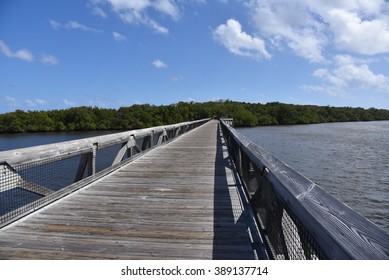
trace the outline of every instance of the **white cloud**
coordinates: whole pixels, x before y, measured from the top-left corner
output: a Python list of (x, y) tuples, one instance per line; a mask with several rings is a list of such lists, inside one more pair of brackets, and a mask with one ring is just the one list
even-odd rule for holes
[(127, 39), (125, 36), (117, 32), (114, 32), (112, 33), (115, 40), (118, 41), (122, 41)]
[(178, 20), (181, 15), (179, 5), (173, 0), (101, 0), (99, 1), (91, 1), (90, 4), (95, 8), (97, 8), (103, 12), (104, 4), (109, 4), (114, 12), (126, 23), (133, 24), (139, 24), (143, 25), (148, 26), (154, 30), (159, 33), (166, 34), (169, 32), (168, 28), (162, 25), (153, 18), (159, 14), (168, 16), (174, 20)]
[(298, 0), (285, 1), (277, 0), (271, 1), (250, 1), (250, 7), (253, 20), (260, 33), (267, 37), (270, 42), (277, 48), (289, 47), (298, 55), (307, 59), (312, 62), (324, 62), (325, 59), (322, 53), (323, 49), (327, 42), (326, 38), (322, 33), (323, 28), (323, 23), (316, 21), (311, 13), (304, 6), (298, 5)]
[(271, 56), (267, 51), (263, 40), (257, 37), (252, 36), (242, 31), (242, 26), (238, 21), (233, 19), (229, 19), (226, 24), (221, 24), (213, 31), (213, 35), (216, 40), (223, 45), (232, 53), (237, 55), (249, 57), (253, 59), (259, 60), (264, 58), (269, 59)]
[(41, 56), (41, 60), (40, 60), (43, 64), (50, 65), (56, 65), (60, 62), (59, 61), (55, 56), (46, 54), (42, 54)]
[(156, 0), (158, 1), (154, 1), (152, 5), (156, 10), (169, 16), (176, 20), (179, 18), (180, 14), (180, 12), (177, 5), (173, 2), (175, 1), (167, 0)]
[(64, 28), (68, 29), (72, 29), (85, 31), (90, 32), (94, 32), (99, 33), (97, 32), (102, 32), (101, 30), (89, 27), (79, 23), (75, 21), (69, 21), (68, 23), (64, 25)]
[(107, 18), (107, 15), (100, 7), (96, 7), (96, 6), (92, 8), (92, 13), (99, 16), (103, 18)]
[(375, 18), (368, 20), (363, 20), (357, 12), (351, 12), (339, 9), (334, 9), (330, 11), (329, 10), (327, 18), (330, 24), (330, 28), (334, 37), (334, 41), (338, 48), (360, 54), (368, 55), (372, 55), (389, 52), (389, 22), (382, 19)]
[(48, 104), (48, 102), (44, 100), (40, 99), (36, 99), (32, 100), (26, 99), (25, 101), (29, 107), (33, 107), (40, 106)]
[(0, 40), (0, 52), (1, 52), (6, 56), (12, 58), (17, 58), (26, 61), (31, 62), (34, 60), (34, 56), (33, 55), (30, 51), (25, 49), (21, 49), (16, 51), (11, 50), (4, 42)]
[(149, 7), (151, 5), (151, 1), (147, 0), (105, 0), (105, 2), (109, 2), (112, 6), (114, 10), (121, 10), (125, 9), (134, 10), (142, 10)]
[(323, 92), (333, 96), (342, 96), (351, 91), (372, 91), (372, 90), (388, 94), (389, 96), (389, 77), (382, 74), (377, 74), (372, 71), (364, 59), (355, 58), (347, 55), (337, 55), (334, 60), (335, 62), (333, 66), (329, 68), (319, 68), (313, 72), (313, 76), (321, 80), (323, 84), (317, 85), (303, 85), (302, 89), (307, 91), (316, 92)]
[[(4, 42), (0, 40), (0, 52), (4, 54), (6, 56), (12, 58), (17, 58), (26, 61), (31, 62), (35, 60), (34, 56), (30, 51), (26, 49), (22, 49), (15, 51), (11, 50), (11, 48), (7, 46)], [(39, 59), (43, 64), (50, 65), (55, 65), (59, 63), (59, 61), (55, 56), (48, 54), (42, 54)]]
[(168, 67), (167, 64), (166, 64), (162, 61), (158, 59), (156, 61), (155, 59), (152, 63), (153, 66), (159, 69), (167, 68)]
[(162, 26), (157, 22), (151, 19), (147, 18), (146, 18), (141, 22), (151, 27), (157, 32), (163, 34), (167, 34), (169, 33), (169, 29), (163, 26)]
[(76, 103), (71, 101), (67, 99), (63, 99), (62, 101), (65, 105), (70, 106), (75, 106), (76, 104)]
[(89, 32), (93, 32), (98, 33), (102, 32), (102, 30), (89, 27), (80, 23), (76, 21), (69, 21), (65, 24), (60, 24), (62, 23), (52, 20), (50, 20), (49, 23), (52, 28), (56, 30), (62, 27), (66, 29), (73, 30), (80, 30)]
[(384, 0), (315, 1), (297, 0), (270, 0), (266, 1), (256, 0), (248, 0), (244, 3), (249, 7), (252, 20), (259, 33), (264, 36), (275, 48), (282, 49), (286, 47), (292, 49), (295, 54), (315, 63), (325, 63), (329, 61), (324, 57), (327, 49), (334, 46), (336, 49), (364, 55), (372, 55), (389, 52), (389, 19), (388, 15), (389, 3)]
[(53, 20), (50, 20), (49, 22), (51, 27), (56, 30), (57, 29), (61, 27), (61, 23), (58, 22)]

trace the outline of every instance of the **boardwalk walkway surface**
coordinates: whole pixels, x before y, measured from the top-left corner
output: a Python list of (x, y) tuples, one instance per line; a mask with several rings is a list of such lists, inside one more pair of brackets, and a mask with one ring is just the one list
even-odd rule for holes
[(228, 152), (220, 133), (218, 121), (212, 121), (163, 146), (154, 149), (107, 176), (70, 195), (7, 227), (0, 230), (0, 259), (199, 259), (254, 259), (258, 257), (254, 249), (258, 244), (258, 237), (255, 226), (236, 174), (230, 163)]

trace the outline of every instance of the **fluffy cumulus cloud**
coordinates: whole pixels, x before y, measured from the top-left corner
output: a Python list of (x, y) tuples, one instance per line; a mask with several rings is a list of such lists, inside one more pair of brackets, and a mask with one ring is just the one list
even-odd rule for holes
[(320, 85), (306, 85), (302, 86), (303, 89), (309, 91), (323, 92), (332, 96), (341, 96), (345, 95), (351, 91), (369, 91), (371, 90), (385, 93), (389, 95), (389, 77), (382, 74), (376, 74), (372, 71), (367, 63), (370, 61), (357, 58), (347, 55), (337, 55), (334, 60), (334, 64), (330, 67), (316, 69), (312, 75), (322, 81)]
[(259, 33), (267, 37), (275, 48), (290, 48), (298, 55), (307, 59), (312, 62), (326, 62), (325, 50), (334, 45), (336, 50), (351, 52), (355, 54), (374, 55), (389, 52), (389, 3), (384, 0), (315, 1), (295, 0), (284, 1), (280, 0), (250, 0), (245, 3), (250, 9), (251, 17)]
[(381, 0), (318, 1), (295, 0), (248, 0), (244, 2), (249, 9), (250, 17), (255, 29), (267, 44), (268, 48), (275, 52), (288, 50), (312, 63), (321, 64), (312, 74), (317, 84), (306, 84), (300, 87), (308, 92), (319, 92), (334, 96), (346, 96), (353, 92), (378, 92), (389, 94), (389, 77), (375, 70), (374, 63), (382, 62), (389, 51), (389, 1)]
[(265, 44), (263, 40), (257, 37), (252, 36), (244, 32), (241, 25), (238, 21), (233, 19), (229, 19), (226, 23), (220, 25), (213, 31), (213, 35), (216, 40), (223, 45), (232, 53), (240, 56), (244, 56), (259, 60), (264, 58), (268, 59), (271, 57), (265, 48)]
[(103, 9), (108, 5), (114, 13), (120, 17), (125, 22), (131, 24), (140, 24), (148, 26), (156, 31), (156, 32), (165, 34), (169, 32), (168, 28), (162, 25), (149, 14), (160, 14), (169, 17), (174, 20), (178, 20), (180, 16), (180, 12), (179, 5), (173, 0), (97, 0), (91, 0), (90, 3), (95, 14), (106, 15)]
[(356, 12), (352, 12), (339, 9), (333, 9), (327, 13), (327, 18), (329, 22), (336, 46), (340, 49), (345, 50), (364, 55), (373, 55), (388, 52), (389, 50), (389, 21), (382, 18), (364, 19)]

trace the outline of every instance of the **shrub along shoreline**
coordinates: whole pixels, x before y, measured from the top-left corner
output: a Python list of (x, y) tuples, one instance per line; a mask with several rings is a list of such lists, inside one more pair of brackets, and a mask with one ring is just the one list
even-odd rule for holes
[(267, 125), (281, 125), (308, 124), (332, 122), (363, 121), (389, 120), (389, 110), (372, 108), (366, 109), (361, 108), (287, 104), (276, 102), (263, 104), (238, 102), (227, 100), (220, 101), (199, 103), (195, 102), (181, 102), (174, 104), (157, 106), (148, 104), (134, 105), (117, 109), (109, 109), (94, 107), (77, 107), (59, 110), (39, 111), (26, 111), (18, 110), (0, 115), (0, 133), (48, 132), (59, 131), (117, 130), (128, 130), (189, 121), (211, 117), (229, 117), (234, 118), (234, 126), (239, 127), (247, 127)]

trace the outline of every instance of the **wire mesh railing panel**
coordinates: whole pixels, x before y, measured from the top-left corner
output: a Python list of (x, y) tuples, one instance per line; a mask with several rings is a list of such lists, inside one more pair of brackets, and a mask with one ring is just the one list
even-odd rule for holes
[[(115, 144), (117, 145), (110, 146), (103, 149), (100, 149), (96, 151), (96, 172), (99, 172), (111, 166), (118, 152), (121, 148), (123, 144)], [(127, 158), (127, 156), (124, 157)]]
[(268, 182), (262, 173), (259, 177), (258, 183), (259, 183), (257, 191), (253, 194), (252, 199), (252, 204), (258, 209), (257, 214), (264, 231), (266, 240), (268, 241), (268, 246), (272, 254), (275, 259), (288, 259), (288, 253), (286, 248), (284, 232), (282, 226), (282, 222), (283, 208), (280, 202), (278, 201), (272, 188), (272, 185)]
[(50, 195), (74, 182), (74, 175), (76, 172), (79, 156), (68, 157), (70, 158), (63, 157), (59, 158), (47, 159), (30, 163), (22, 164), (12, 167), (6, 163), (0, 163), (1, 174), (0, 179), (0, 224), (8, 220), (15, 218), (21, 214), (36, 208), (44, 202), (43, 198)]
[(33, 189), (36, 188), (43, 187), (53, 191), (56, 191), (74, 182), (76, 173), (80, 159), (80, 156), (75, 156), (67, 158), (52, 159), (42, 160), (38, 162), (23, 164), (16, 166), (15, 169), (23, 180), (22, 186), (30, 185)]
[(314, 237), (310, 232), (297, 217), (288, 211), (284, 210), (283, 218), (282, 223), (283, 229), (285, 233), (286, 243), (288, 249), (289, 255), (291, 259), (305, 259), (309, 260), (322, 259), (328, 259), (328, 257), (320, 247)]

